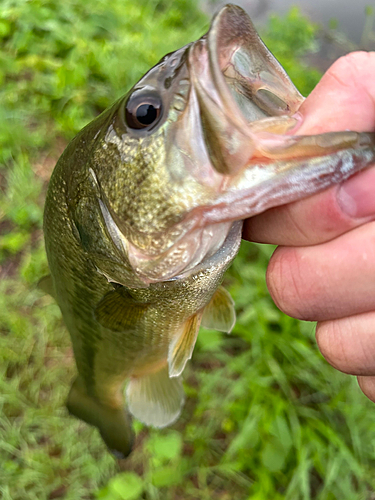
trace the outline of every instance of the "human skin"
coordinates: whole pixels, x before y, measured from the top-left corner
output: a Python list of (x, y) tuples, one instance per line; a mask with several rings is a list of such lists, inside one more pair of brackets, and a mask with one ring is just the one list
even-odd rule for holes
[[(273, 254), (267, 270), (267, 284), (271, 295), (277, 306), (288, 315), (305, 320), (317, 321), (316, 337), (319, 348), (326, 360), (335, 368), (345, 373), (357, 375), (360, 387), (366, 396), (375, 402), (375, 165), (341, 184), (309, 198), (273, 209), (245, 221), (243, 236), (246, 240), (280, 245)], [(297, 134), (309, 134), (340, 130), (375, 131), (375, 52), (355, 52), (337, 60), (303, 104), (300, 110), (303, 120)]]

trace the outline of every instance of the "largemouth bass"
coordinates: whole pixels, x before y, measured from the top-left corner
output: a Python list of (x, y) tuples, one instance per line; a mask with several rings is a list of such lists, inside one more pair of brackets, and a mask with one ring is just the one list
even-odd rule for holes
[(178, 418), (184, 401), (181, 374), (193, 351), (200, 325), (230, 333), (235, 323), (234, 304), (229, 294), (220, 285), (223, 275), (238, 251), (241, 235), (242, 220), (272, 207), (302, 198), (343, 180), (375, 160), (375, 140), (372, 134), (349, 132), (302, 136), (292, 134), (299, 124), (297, 111), (303, 100), (283, 69), (261, 41), (246, 13), (235, 5), (226, 5), (215, 17), (207, 34), (164, 58), (142, 78), (128, 93), (81, 131), (68, 146), (57, 163), (49, 185), (45, 207), (44, 228), (47, 254), (52, 280), (50, 284), (72, 339), (78, 374), (68, 397), (67, 407), (72, 414), (98, 428), (108, 448), (118, 456), (127, 456), (133, 447), (129, 413), (146, 424), (157, 427), (167, 426)]

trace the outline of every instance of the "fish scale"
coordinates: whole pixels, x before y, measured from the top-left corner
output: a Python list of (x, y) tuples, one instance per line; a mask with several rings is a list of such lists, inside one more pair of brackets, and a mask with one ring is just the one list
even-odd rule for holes
[(246, 13), (239, 6), (226, 5), (215, 17), (207, 34), (198, 40), (166, 56), (139, 81), (127, 94), (81, 131), (67, 147), (56, 166), (48, 187), (44, 218), (45, 243), (51, 276), (41, 283), (55, 296), (72, 339), (78, 374), (69, 393), (67, 407), (73, 415), (97, 427), (109, 449), (119, 458), (131, 452), (133, 439), (130, 414), (148, 425), (163, 427), (174, 422), (181, 413), (184, 397), (181, 375), (193, 352), (200, 325), (223, 332), (231, 332), (235, 322), (234, 304), (228, 292), (220, 284), (239, 247), (243, 219), (273, 207), (303, 198), (342, 180), (375, 162), (375, 142), (373, 133), (339, 132), (309, 136), (294, 135), (299, 125), (297, 111), (303, 100), (283, 69), (261, 41)]

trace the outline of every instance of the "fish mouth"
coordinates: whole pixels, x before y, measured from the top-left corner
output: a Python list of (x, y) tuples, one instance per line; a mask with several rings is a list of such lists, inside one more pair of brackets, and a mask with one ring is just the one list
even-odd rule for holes
[[(221, 9), (215, 17), (207, 34), (190, 47), (188, 62), (191, 77), (192, 91), (199, 106), (200, 123), (205, 145), (213, 170), (220, 175), (222, 180), (215, 199), (204, 207), (198, 207), (201, 215), (199, 225), (205, 225), (251, 217), (272, 207), (295, 201), (340, 182), (374, 162), (375, 152), (375, 134), (343, 131), (305, 136), (295, 135), (302, 121), (298, 111), (304, 99), (293, 84), (285, 71), (260, 38), (246, 12), (236, 5), (228, 4)], [(187, 221), (196, 216), (197, 209), (193, 209), (187, 216)]]

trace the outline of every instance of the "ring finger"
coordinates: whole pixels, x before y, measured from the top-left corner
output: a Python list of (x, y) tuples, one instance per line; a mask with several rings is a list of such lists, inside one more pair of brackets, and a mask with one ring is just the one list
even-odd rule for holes
[(375, 311), (371, 312), (330, 321), (321, 322), (317, 324), (316, 337), (320, 351), (329, 363), (335, 368), (345, 373), (353, 375), (361, 375), (370, 376), (375, 375)]

